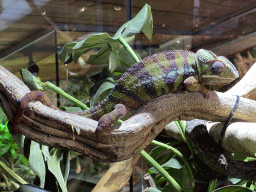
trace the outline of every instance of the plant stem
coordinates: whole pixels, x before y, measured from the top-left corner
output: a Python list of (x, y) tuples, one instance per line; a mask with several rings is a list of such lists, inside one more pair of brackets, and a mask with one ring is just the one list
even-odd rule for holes
[(130, 46), (124, 39), (124, 38), (120, 36), (121, 37), (118, 37), (119, 42), (123, 45), (132, 56), (135, 60), (137, 62), (139, 62), (141, 59), (139, 55), (134, 52), (134, 51)]
[(169, 183), (171, 185), (174, 187), (175, 191), (179, 192), (183, 191), (182, 190), (179, 184), (170, 176), (166, 170), (162, 167), (148, 154), (143, 150), (140, 153), (140, 155), (156, 169)]
[(36, 83), (40, 84), (47, 87), (48, 88), (54, 91), (62, 96), (75, 104), (79, 107), (84, 110), (88, 110), (90, 108), (86, 107), (88, 106), (86, 105), (80, 101), (68, 94), (60, 88), (53, 84), (49, 82), (48, 81), (44, 83), (40, 81), (36, 81)]
[[(75, 104), (79, 107), (84, 110), (86, 110), (91, 109), (86, 106), (88, 105), (86, 105), (80, 101), (63, 91), (62, 89), (53, 84), (49, 82), (48, 81), (44, 83), (40, 81), (36, 81), (36, 83), (40, 84), (47, 87), (48, 88), (54, 91), (62, 96)], [(119, 120), (116, 121), (121, 124), (123, 122), (120, 118)]]
[(20, 184), (26, 184), (28, 183), (24, 180), (13, 171), (8, 167), (1, 161), (0, 162), (0, 171), (7, 175), (7, 176), (16, 182)]
[(192, 157), (194, 158), (194, 151), (191, 145), (191, 142), (187, 139), (185, 131), (186, 127), (186, 125), (185, 125), (183, 120), (179, 120), (181, 121), (175, 121), (176, 126), (178, 127), (183, 139), (187, 144), (191, 152)]
[(181, 158), (184, 162), (186, 165), (188, 169), (188, 174), (191, 176), (189, 177), (191, 181), (190, 180), (191, 185), (194, 181), (193, 180), (194, 176), (193, 173), (193, 169), (191, 165), (183, 155), (182, 153), (175, 148), (166, 144), (165, 144), (161, 142), (155, 141), (157, 140), (152, 140), (151, 144), (152, 142), (152, 144), (166, 148), (166, 149), (171, 151)]
[(207, 192), (211, 192), (215, 191), (216, 187), (217, 179), (213, 179), (215, 180), (211, 180), (209, 183)]

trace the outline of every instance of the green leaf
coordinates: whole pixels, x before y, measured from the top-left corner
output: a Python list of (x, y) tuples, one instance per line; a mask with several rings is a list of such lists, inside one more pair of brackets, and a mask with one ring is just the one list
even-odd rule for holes
[[(119, 43), (121, 42), (113, 42), (109, 44), (111, 45), (112, 51), (109, 57), (109, 69), (112, 73), (118, 66), (122, 66), (122, 69), (125, 71), (132, 66), (136, 62), (132, 55), (131, 54), (124, 46)], [(125, 40), (128, 44), (133, 42), (135, 38), (135, 36), (131, 36), (133, 37), (125, 38)]]
[(229, 178), (229, 182), (230, 180), (231, 184), (236, 185), (243, 186), (241, 185), (246, 185), (248, 181), (246, 180), (239, 179), (237, 178)]
[[(6, 126), (3, 126), (3, 129), (7, 126), (5, 125), (8, 120), (8, 119), (4, 112), (2, 108), (0, 106), (0, 123)], [(1, 127), (1, 129), (2, 129), (2, 128)]]
[(150, 6), (146, 4), (141, 10), (133, 19), (129, 21), (119, 28), (119, 29), (113, 37), (113, 38), (117, 38), (121, 36), (124, 38), (133, 36), (134, 35), (140, 33), (141, 30), (148, 38), (150, 40), (152, 39), (153, 29), (153, 21), (152, 17), (151, 8)]
[(114, 71), (119, 64), (118, 65), (119, 57), (119, 52), (117, 51), (111, 51), (109, 58), (109, 69), (112, 73)]
[(90, 101), (90, 105), (92, 106), (97, 102), (99, 102), (106, 98), (109, 94), (115, 85), (114, 79), (111, 77), (107, 77), (109, 78), (104, 79), (102, 84), (100, 86), (97, 91), (93, 96)]
[(25, 157), (21, 157), (22, 159), (23, 164), (27, 166), (28, 166), (28, 161)]
[(72, 50), (72, 59), (76, 64), (81, 56), (82, 55), (91, 50), (93, 48), (84, 48), (82, 49), (76, 50)]
[(16, 152), (14, 148), (11, 148), (10, 151), (12, 155), (12, 156), (15, 160), (17, 157), (17, 156)]
[(144, 192), (161, 192), (161, 191), (155, 188), (150, 187)]
[(239, 161), (243, 161), (248, 157), (240, 153), (232, 153), (234, 159)]
[(61, 153), (61, 149), (53, 149), (50, 153), (52, 157), (50, 160), (48, 157), (47, 162), (48, 168), (55, 177), (57, 180), (63, 192), (67, 192), (67, 190), (64, 178), (61, 171), (60, 164), (60, 163), (63, 158), (63, 154)]
[(62, 62), (67, 63), (71, 62), (72, 60), (77, 63), (80, 57), (84, 54), (91, 50), (102, 48), (97, 53), (90, 55), (90, 56), (86, 62), (89, 64), (100, 65), (107, 65), (109, 61), (109, 56), (111, 52), (111, 50), (110, 43), (117, 42), (118, 40), (111, 37), (106, 33), (97, 33), (99, 34), (95, 34), (91, 35), (87, 38), (79, 42), (73, 42), (65, 45), (63, 49), (59, 55), (59, 58)]
[[(118, 37), (123, 36), (121, 37), (126, 38), (126, 42), (134, 39), (134, 35), (140, 33), (141, 30), (150, 40), (152, 38), (153, 28), (151, 9), (149, 5), (145, 5), (142, 9), (134, 18), (123, 25), (112, 38), (106, 33), (93, 34), (87, 38), (82, 41), (78, 42), (74, 42), (66, 44), (63, 49), (59, 55), (59, 59), (64, 63), (68, 63), (72, 61), (72, 60), (77, 63), (80, 56), (93, 49), (97, 49), (102, 48), (97, 53), (93, 54), (88, 58), (87, 63), (95, 65), (106, 65), (110, 62), (110, 68), (109, 66), (110, 71), (114, 71), (116, 67), (120, 64), (130, 65), (135, 63), (135, 61), (127, 50), (123, 48), (119, 42)], [(118, 61), (117, 52), (113, 53), (111, 51), (120, 51), (120, 61)]]
[(161, 165), (165, 163), (173, 157), (174, 153), (172, 152), (168, 152), (170, 153), (164, 154), (156, 158), (155, 160)]
[(158, 174), (158, 172), (154, 167), (153, 168), (151, 164), (151, 169), (150, 167), (147, 171), (147, 173), (152, 174)]
[[(173, 156), (173, 153), (169, 153), (165, 154), (157, 158), (156, 160), (160, 165), (166, 169), (172, 168), (173, 169), (180, 169), (184, 168), (184, 165), (182, 161), (180, 161), (173, 157), (174, 158), (170, 158)], [(154, 169), (156, 168), (152, 167), (148, 169), (151, 173), (159, 173)], [(164, 164), (161, 163), (165, 162), (164, 163)]]
[(172, 158), (168, 161), (160, 166), (165, 167), (169, 167), (175, 169), (181, 169), (185, 166), (184, 165), (183, 161), (182, 161), (175, 157)]
[(216, 189), (217, 179), (215, 179), (209, 182), (209, 183), (207, 192), (211, 192), (215, 190)]
[(150, 155), (152, 158), (156, 158), (156, 156), (163, 152), (167, 150), (166, 148), (158, 146), (159, 147), (155, 147), (150, 153)]
[(42, 152), (44, 156), (44, 160), (47, 161), (47, 159), (51, 159), (52, 157), (50, 154), (49, 150), (49, 146), (42, 145)]
[(82, 49), (85, 47), (92, 48), (97, 48), (102, 47), (102, 45), (116, 41), (118, 40), (114, 39), (111, 37), (106, 33), (96, 33), (98, 34), (93, 34), (91, 35), (87, 38), (77, 43), (76, 44), (73, 48), (73, 50), (77, 50)]
[(225, 186), (227, 187), (223, 187), (216, 190), (213, 192), (254, 192), (248, 188), (239, 186)]
[(44, 159), (42, 152), (40, 148), (40, 144), (37, 143), (33, 141), (31, 141), (30, 149), (29, 160), (28, 159), (30, 168), (36, 173), (36, 174), (40, 179), (40, 187), (42, 187), (43, 188), (45, 183), (46, 169)]
[[(105, 58), (108, 52), (108, 57), (111, 51), (111, 46), (110, 48), (109, 43), (114, 42), (119, 40), (115, 39), (114, 39), (111, 37), (106, 33), (101, 33), (97, 34), (94, 34), (90, 36), (86, 39), (77, 43), (73, 48), (73, 53), (72, 51), (74, 63), (75, 62), (77, 62), (80, 56), (85, 53), (92, 49), (99, 48), (103, 48), (98, 52), (90, 56), (87, 62), (91, 64), (97, 64), (99, 61), (98, 57), (99, 58)], [(96, 63), (92, 62), (95, 61)]]
[(129, 51), (124, 48), (122, 48), (122, 50), (121, 48), (119, 52), (120, 58), (119, 57), (120, 61), (120, 62), (122, 65), (123, 66), (127, 67), (125, 68), (127, 69), (131, 67), (132, 65), (136, 63), (135, 59), (134, 59)]
[(0, 157), (7, 153), (10, 149), (10, 145), (6, 145), (2, 147), (1, 146), (0, 153)]
[(63, 153), (63, 159), (62, 163), (64, 164), (63, 169), (64, 180), (65, 182), (66, 183), (68, 179), (70, 167), (70, 150), (64, 150)]
[(74, 42), (70, 42), (72, 43), (67, 43), (64, 47), (60, 54), (58, 55), (58, 59), (64, 63), (67, 64), (65, 63), (69, 63), (73, 60), (69, 60), (72, 59), (72, 51), (73, 47), (78, 43)]
[(39, 80), (28, 70), (26, 69), (20, 69), (20, 72), (24, 83), (28, 86), (30, 90), (43, 90), (43, 87), (39, 84), (35, 82), (35, 81)]
[(78, 112), (83, 110), (79, 107), (70, 107), (62, 106), (58, 108), (64, 111), (71, 112)]
[(111, 52), (111, 48), (109, 44), (103, 44), (101, 50), (94, 54), (91, 54), (87, 61), (88, 64), (99, 65), (104, 65), (102, 66), (106, 65), (105, 66), (109, 63), (109, 57)]
[(162, 175), (158, 175), (153, 179), (155, 180), (155, 184), (158, 186), (162, 186), (166, 184), (167, 182), (167, 181)]

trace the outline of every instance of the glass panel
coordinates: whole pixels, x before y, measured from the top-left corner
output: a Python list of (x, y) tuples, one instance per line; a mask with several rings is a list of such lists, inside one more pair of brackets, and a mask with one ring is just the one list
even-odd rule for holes
[[(2, 59), (0, 59), (1, 65), (20, 78), (21, 78), (20, 71), (18, 71), (22, 68), (27, 69), (35, 75), (35, 76), (39, 76), (42, 81), (49, 81), (56, 80), (56, 64), (55, 66), (56, 61), (55, 54), (56, 50), (55, 41), (55, 31), (45, 30), (25, 40), (19, 44), (8, 50), (2, 55)], [(55, 105), (57, 104), (56, 93), (49, 91), (45, 92)]]
[[(30, 38), (26, 39), (26, 41), (19, 44), (10, 49), (3, 54), (2, 53), (1, 64), (3, 66), (16, 75), (18, 75), (20, 68), (26, 68), (30, 65), (34, 63), (38, 65), (40, 69), (39, 71), (39, 75), (42, 76), (43, 80), (50, 80), (55, 79), (55, 57), (52, 57), (50, 61), (48, 57), (54, 56), (55, 50), (55, 32), (46, 30), (41, 32)], [(54, 70), (53, 71), (52, 79), (47, 78), (50, 70)], [(48, 62), (45, 62), (46, 58), (48, 58)]]
[[(50, 81), (56, 85), (56, 68), (55, 51), (60, 52), (65, 44), (74, 41), (79, 41), (99, 32), (107, 32), (111, 37), (127, 20), (127, 0), (61, 0), (0, 0), (0, 64), (19, 77), (19, 69), (37, 65), (39, 69), (38, 74), (42, 81)], [(190, 50), (194, 52), (201, 48), (211, 50), (218, 55), (223, 55), (236, 62), (240, 54), (247, 57), (248, 50), (256, 58), (255, 44), (256, 40), (256, 0), (250, 0), (178, 0), (164, 0), (160, 1), (150, 0), (132, 1), (132, 18), (136, 15), (146, 3), (150, 5), (152, 10), (154, 34), (150, 42), (144, 34), (137, 34), (132, 46), (142, 58), (154, 53), (170, 50), (179, 49)], [(88, 105), (90, 96), (88, 86), (96, 84), (89, 78), (103, 66), (94, 66), (86, 63), (89, 56), (99, 50), (95, 48), (82, 56), (77, 64), (73, 62), (65, 65), (59, 61), (58, 66), (58, 74), (59, 86), (66, 92)], [(99, 180), (109, 167), (109, 163), (101, 163), (79, 154), (74, 154), (71, 166), (69, 185), (69, 192), (84, 185), (90, 190)], [(142, 179), (147, 166), (141, 160), (136, 166), (134, 173), (134, 191), (141, 191)], [(47, 93), (55, 105), (57, 104), (56, 94), (47, 89)], [(60, 104), (64, 106), (75, 106), (71, 102), (61, 97)], [(247, 70), (252, 65), (244, 62)]]

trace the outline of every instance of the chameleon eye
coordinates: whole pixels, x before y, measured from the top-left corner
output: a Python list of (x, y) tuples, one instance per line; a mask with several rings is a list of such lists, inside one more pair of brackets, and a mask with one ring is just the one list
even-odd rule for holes
[(223, 63), (222, 62), (217, 60), (216, 62), (215, 60), (211, 66), (211, 70), (212, 74), (217, 75), (217, 74), (221, 74), (224, 70), (224, 66), (225, 67)]

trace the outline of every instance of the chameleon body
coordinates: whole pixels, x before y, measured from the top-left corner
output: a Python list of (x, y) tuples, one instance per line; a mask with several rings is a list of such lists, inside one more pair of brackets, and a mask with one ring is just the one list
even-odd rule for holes
[[(141, 61), (135, 64), (125, 72), (114, 87), (109, 96), (98, 105), (85, 111), (75, 113), (99, 121), (98, 126), (96, 131), (108, 132), (112, 123), (121, 118), (129, 111), (137, 109), (150, 100), (157, 97), (170, 93), (174, 93), (187, 90), (200, 92), (205, 98), (209, 98), (209, 94), (204, 85), (223, 85), (228, 84), (234, 80), (239, 76), (237, 71), (233, 64), (227, 59), (221, 56), (218, 57), (210, 51), (199, 49), (196, 54), (189, 51), (179, 50), (175, 50), (157, 53), (147, 57)], [(21, 106), (15, 120), (15, 125), (17, 126), (19, 122), (27, 104), (33, 100), (38, 100), (48, 106), (53, 107), (49, 99), (45, 99), (46, 96), (41, 92), (37, 91), (32, 91), (23, 97), (21, 101)]]

